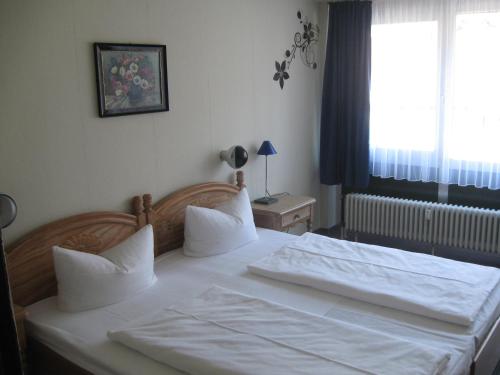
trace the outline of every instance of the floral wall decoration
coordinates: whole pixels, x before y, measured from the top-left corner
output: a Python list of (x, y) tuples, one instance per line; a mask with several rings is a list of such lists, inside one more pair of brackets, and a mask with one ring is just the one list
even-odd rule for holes
[(285, 80), (290, 78), (289, 69), (290, 71), (290, 66), (296, 55), (298, 49), (302, 61), (307, 66), (313, 69), (317, 68), (316, 56), (314, 47), (319, 40), (319, 28), (317, 24), (314, 24), (304, 17), (300, 9), (297, 13), (297, 17), (301, 26), (301, 31), (295, 33), (293, 43), (290, 49), (285, 49), (284, 58), (281, 62), (275, 61), (276, 72), (274, 73), (273, 80), (278, 82), (281, 89), (283, 89)]

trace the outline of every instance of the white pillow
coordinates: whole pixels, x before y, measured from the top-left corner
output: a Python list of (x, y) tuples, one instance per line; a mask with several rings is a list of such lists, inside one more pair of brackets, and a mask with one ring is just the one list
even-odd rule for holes
[(53, 253), (56, 276), (58, 283), (58, 305), (61, 310), (75, 312), (96, 308), (119, 302), (153, 285), (157, 281), (154, 271), (154, 249), (153, 230), (151, 225), (147, 225), (124, 241), (116, 246), (97, 255), (76, 251), (54, 246)]
[(185, 214), (185, 225), (184, 236), (185, 240), (183, 248), (185, 255), (199, 257), (209, 256), (228, 252), (258, 239), (249, 198), (246, 188), (244, 188), (231, 200), (212, 209), (192, 206), (187, 206)]

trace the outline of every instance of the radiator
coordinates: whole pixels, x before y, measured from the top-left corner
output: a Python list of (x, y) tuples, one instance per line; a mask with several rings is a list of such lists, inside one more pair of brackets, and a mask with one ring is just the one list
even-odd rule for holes
[(352, 193), (345, 196), (345, 229), (349, 231), (366, 233), (408, 240), (427, 242), (431, 244), (463, 248), (488, 253), (495, 253), (500, 254), (500, 211), (453, 205), (362, 194)]

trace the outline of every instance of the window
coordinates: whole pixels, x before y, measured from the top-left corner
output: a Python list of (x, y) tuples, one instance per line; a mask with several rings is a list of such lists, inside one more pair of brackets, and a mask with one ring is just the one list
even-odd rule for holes
[(431, 5), (429, 1), (410, 2), (404, 1), (392, 2), (374, 1), (374, 20), (372, 28), (372, 70), (370, 136), (370, 151), (371, 173), (375, 176), (418, 181), (428, 181), (500, 189), (500, 1), (464, 1), (444, 0)]
[(465, 160), (477, 162), (500, 163), (500, 150), (498, 146), (500, 138), (500, 73), (500, 13), (482, 13), (458, 15), (456, 21), (456, 43), (454, 57), (455, 66), (453, 70), (452, 80), (453, 88), (451, 94), (453, 99), (449, 114), (450, 118), (447, 129), (447, 134), (444, 140), (446, 145), (446, 156), (452, 160)]
[(437, 77), (437, 68), (438, 64), (437, 53), (438, 33), (437, 22), (415, 22), (389, 25), (377, 25), (372, 28), (372, 47), (371, 120), (370, 124), (372, 132), (371, 143), (377, 147), (392, 149), (415, 150), (427, 152), (434, 152), (436, 147), (437, 109), (438, 82)]

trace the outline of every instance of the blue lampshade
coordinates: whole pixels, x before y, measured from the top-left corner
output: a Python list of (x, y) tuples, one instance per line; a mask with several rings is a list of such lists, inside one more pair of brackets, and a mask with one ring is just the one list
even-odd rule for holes
[(267, 140), (263, 142), (259, 149), (257, 153), (259, 155), (274, 155), (278, 153), (270, 141)]

